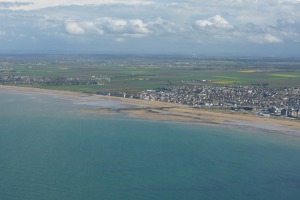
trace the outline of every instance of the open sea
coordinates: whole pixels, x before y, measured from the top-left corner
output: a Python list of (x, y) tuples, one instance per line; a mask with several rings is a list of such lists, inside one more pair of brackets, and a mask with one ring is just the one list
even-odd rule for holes
[(78, 110), (91, 108), (97, 106), (122, 106), (121, 103), (105, 100), (93, 101), (87, 98), (79, 100), (61, 98), (57, 95), (37, 94), (10, 92), (0, 90), (0, 200), (135, 200), (233, 200), (237, 199), (246, 200), (300, 200), (300, 141), (299, 137), (274, 134), (251, 129), (244, 130), (228, 127), (195, 125), (134, 119), (123, 115), (95, 115), (81, 114)]

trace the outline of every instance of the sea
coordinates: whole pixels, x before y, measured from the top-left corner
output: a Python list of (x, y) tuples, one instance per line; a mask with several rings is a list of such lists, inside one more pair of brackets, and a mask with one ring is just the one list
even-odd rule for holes
[(85, 97), (73, 99), (50, 93), (36, 93), (0, 90), (0, 200), (7, 200), (182, 200), (233, 200), (237, 199), (248, 200), (300, 200), (300, 141), (298, 137), (249, 128), (203, 125), (139, 119), (122, 114), (106, 115), (102, 114), (85, 114), (78, 111), (88, 109), (97, 109), (101, 107), (123, 107), (122, 102)]

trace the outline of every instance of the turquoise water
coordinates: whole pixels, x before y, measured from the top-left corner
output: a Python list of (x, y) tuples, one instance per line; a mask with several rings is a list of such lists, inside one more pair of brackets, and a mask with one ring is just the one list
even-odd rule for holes
[[(270, 199), (274, 200), (279, 199), (300, 200), (300, 140), (295, 137), (279, 135), (238, 130), (231, 128), (189, 125), (131, 119), (125, 116), (103, 115), (87, 115), (76, 112), (77, 109), (87, 108), (92, 105), (75, 103), (72, 101), (40, 95), (12, 94), (0, 91), (0, 200), (92, 200), (96, 199), (107, 200), (172, 200), (176, 199), (195, 200)], [(107, 106), (114, 102), (106, 102)]]

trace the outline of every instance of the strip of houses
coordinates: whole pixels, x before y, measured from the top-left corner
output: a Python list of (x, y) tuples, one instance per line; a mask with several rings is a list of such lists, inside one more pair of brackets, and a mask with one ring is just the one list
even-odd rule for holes
[(202, 86), (185, 86), (160, 89), (143, 91), (140, 95), (140, 99), (175, 103), (176, 104), (184, 104), (199, 108), (217, 108), (224, 109), (257, 111), (262, 116), (282, 116), (294, 118), (300, 118), (299, 107), (300, 109), (300, 88), (269, 88), (261, 86), (228, 85), (204, 85)]

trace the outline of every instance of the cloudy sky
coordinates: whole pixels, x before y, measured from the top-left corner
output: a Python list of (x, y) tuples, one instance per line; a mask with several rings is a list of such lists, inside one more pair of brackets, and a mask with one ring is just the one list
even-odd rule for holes
[(179, 1), (175, 0), (79, 0), (0, 0), (0, 53), (131, 53), (184, 54), (253, 56), (257, 55), (266, 56), (299, 56), (300, 52), (300, 0), (183, 0)]

